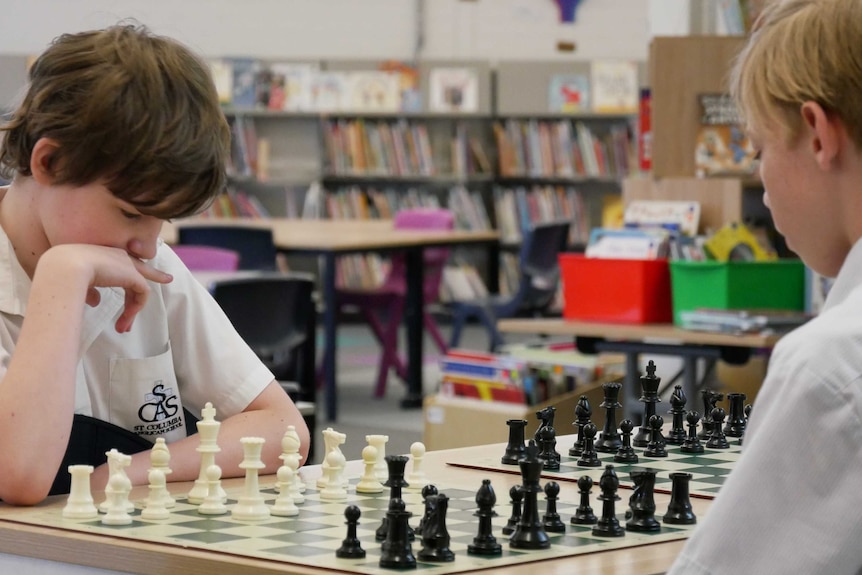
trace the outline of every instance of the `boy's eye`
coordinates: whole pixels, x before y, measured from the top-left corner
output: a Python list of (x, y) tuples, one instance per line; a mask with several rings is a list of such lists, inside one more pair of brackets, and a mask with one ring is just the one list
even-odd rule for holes
[(130, 212), (126, 210), (121, 209), (121, 212), (124, 217), (131, 220), (136, 220), (140, 218), (141, 214)]

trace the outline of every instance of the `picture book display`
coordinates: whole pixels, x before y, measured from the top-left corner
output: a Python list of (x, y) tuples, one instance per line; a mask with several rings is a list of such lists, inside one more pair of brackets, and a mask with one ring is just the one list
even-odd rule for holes
[(698, 98), (701, 109), (701, 119), (696, 138), (695, 159), (696, 175), (700, 177), (717, 176), (753, 176), (757, 168), (757, 153), (743, 129), (735, 106), (729, 94), (700, 94)]

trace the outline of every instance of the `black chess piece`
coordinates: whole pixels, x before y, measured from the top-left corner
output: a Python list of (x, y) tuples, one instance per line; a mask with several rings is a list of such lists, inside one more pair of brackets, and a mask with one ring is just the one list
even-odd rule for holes
[(696, 517), (692, 509), (690, 498), (689, 487), (692, 474), (680, 472), (676, 472), (669, 475), (672, 482), (670, 501), (666, 512), (663, 518), (663, 523), (674, 524), (681, 524), (690, 525), (696, 523)]
[[(385, 459), (388, 471), (388, 477), (383, 485), (390, 488), (390, 500), (395, 499), (402, 499), (402, 487), (408, 487), (409, 485), (404, 478), (406, 464), (409, 459), (407, 455), (387, 455)], [(388, 536), (389, 528), (388, 524), (389, 520), (389, 514), (387, 513), (375, 533), (375, 537), (377, 541), (382, 541)], [(408, 524), (408, 536), (411, 541), (415, 538), (415, 534)], [(413, 514), (406, 512), (408, 518)]]
[(389, 520), (387, 524), (387, 534), (382, 543), (379, 564), (380, 568), (388, 568), (403, 569), (416, 567), (416, 559), (413, 554), (408, 532), (408, 521), (410, 513), (405, 510), (405, 502), (400, 498), (394, 498), (390, 500), (387, 516)]
[(414, 535), (421, 535), (428, 517), (431, 511), (428, 501), (429, 496), (438, 494), (438, 490), (436, 486), (432, 484), (428, 484), (422, 488), (421, 492), (424, 508), (424, 512), (423, 516), (420, 520), (419, 525), (414, 530)]
[(512, 465), (517, 465), (519, 459), (523, 456), (525, 444), (525, 428), (528, 422), (523, 419), (509, 419), (507, 423), (509, 430), (508, 442), (504, 454), (501, 459), (501, 464)]
[(680, 445), (685, 441), (686, 435), (686, 431), (684, 427), (685, 407), (687, 400), (686, 396), (681, 385), (676, 385), (670, 399), (671, 408), (669, 413), (672, 417), (672, 424), (671, 429), (666, 438), (666, 443), (674, 445)]
[(616, 494), (619, 486), (619, 481), (612, 465), (607, 465), (599, 481), (599, 486), (601, 493), (597, 498), (603, 502), (601, 516), (592, 530), (593, 535), (609, 537), (619, 537), (624, 535), (625, 531), (620, 525), (615, 513), (615, 502), (621, 498)]
[[(747, 404), (744, 408), (743, 410), (745, 418), (746, 426), (747, 427), (751, 412), (753, 408), (752, 404)], [(738, 445), (742, 445), (743, 441), (743, 437), (738, 438)]]
[(687, 413), (686, 418), (688, 426), (688, 434), (684, 442), (680, 447), (680, 452), (692, 454), (693, 453), (704, 453), (704, 448), (700, 441), (697, 431), (697, 426), (700, 419), (700, 414), (696, 411), (692, 410)]
[(654, 532), (660, 530), (660, 524), (655, 518), (656, 505), (654, 498), (654, 492), (656, 476), (656, 471), (652, 469), (640, 469), (631, 471), (630, 476), (634, 484), (633, 490), (629, 500), (630, 518), (626, 523), (626, 530), (641, 532)]
[(553, 406), (548, 406), (536, 412), (536, 416), (541, 422), (534, 435), (534, 439), (538, 445), (540, 432), (545, 428), (554, 426), (555, 414), (556, 408)]
[(584, 449), (579, 459), (577, 460), (576, 465), (580, 467), (597, 467), (601, 466), (601, 462), (598, 457), (597, 453), (594, 448), (594, 438), (597, 431), (596, 427), (593, 423), (589, 423), (584, 428)]
[(505, 535), (510, 535), (514, 532), (515, 528), (521, 517), (521, 506), (523, 498), (523, 488), (519, 484), (511, 487), (509, 492), (512, 505), (512, 512), (507, 521), (507, 525), (502, 528), (502, 533)]
[(543, 470), (555, 471), (560, 469), (560, 463), (561, 459), (560, 455), (556, 450), (556, 438), (554, 426), (545, 426), (537, 434), (537, 442), (540, 447), (539, 457), (543, 462)]
[(592, 412), (591, 406), (587, 395), (581, 395), (575, 409), (576, 421), (574, 422), (577, 426), (577, 438), (575, 443), (569, 450), (569, 455), (574, 457), (581, 455), (583, 451), (584, 439), (583, 428), (590, 423)]
[(723, 425), (726, 414), (723, 408), (717, 407), (711, 413), (713, 422), (712, 431), (706, 443), (706, 447), (714, 449), (725, 449), (729, 448), (729, 444), (724, 433)]
[(592, 477), (585, 475), (579, 478), (577, 482), (580, 497), (579, 504), (575, 512), (570, 521), (573, 524), (588, 525), (597, 523), (597, 519), (590, 504), (590, 499), (591, 489), (594, 483)]
[(620, 448), (614, 456), (614, 461), (618, 463), (625, 463), (630, 464), (638, 462), (638, 457), (631, 445), (631, 435), (634, 425), (632, 421), (628, 419), (624, 419), (620, 424), (620, 429), (622, 433), (622, 442)]
[(699, 439), (704, 440), (709, 438), (712, 431), (713, 422), (712, 417), (712, 411), (716, 406), (717, 402), (724, 399), (724, 394), (710, 389), (701, 390), (704, 412), (701, 431), (698, 435)]
[(603, 383), (604, 400), (599, 406), (605, 409), (606, 414), (604, 426), (602, 431), (595, 443), (595, 450), (601, 452), (614, 453), (618, 451), (622, 443), (617, 427), (616, 411), (623, 406), (618, 399), (622, 384), (617, 381)]
[(728, 418), (724, 428), (725, 435), (729, 437), (743, 437), (746, 425), (746, 421), (744, 411), (744, 402), (747, 396), (742, 393), (729, 393), (727, 397), (729, 404), (729, 409)]
[(357, 536), (357, 529), (358, 521), (361, 515), (360, 509), (355, 505), (348, 505), (344, 512), (347, 528), (347, 534), (341, 545), (336, 551), (336, 557), (341, 558), (364, 558), (366, 554), (365, 550), (361, 547), (361, 543)]
[(663, 425), (663, 418), (658, 415), (652, 415), (649, 421), (650, 433), (650, 438), (647, 447), (644, 451), (644, 456), (659, 458), (668, 456), (662, 436), (661, 429)]
[(483, 479), (482, 485), (477, 492), (475, 500), (478, 508), (474, 515), (479, 517), (479, 523), (478, 532), (472, 543), (468, 545), (468, 553), (480, 555), (498, 555), (502, 553), (502, 547), (497, 541), (492, 532), (492, 519), (496, 514), (493, 509), (496, 502), (496, 496), (489, 479)]
[(542, 469), (542, 463), (539, 459), (535, 442), (530, 441), (525, 450), (525, 456), (519, 463), (522, 478), (523, 496), (523, 508), (521, 517), (514, 531), (510, 537), (509, 546), (515, 549), (546, 549), (550, 547), (550, 540), (539, 519), (537, 495), (542, 489), (540, 485), (540, 476)]
[(557, 503), (560, 491), (560, 487), (558, 483), (554, 481), (550, 481), (545, 484), (544, 490), (546, 498), (546, 511), (542, 519), (543, 526), (546, 532), (559, 533), (565, 532), (566, 527), (557, 510)]
[(638, 447), (646, 447), (649, 442), (649, 421), (652, 416), (656, 414), (656, 404), (661, 402), (658, 392), (658, 388), (660, 384), (661, 378), (655, 375), (656, 367), (653, 360), (649, 360), (646, 369), (646, 375), (640, 376), (640, 382), (642, 390), (642, 394), (639, 401), (644, 403), (644, 415), (643, 422), (637, 433), (632, 439), (632, 445)]
[(450, 537), (446, 524), (446, 519), (448, 508), (448, 498), (443, 492), (428, 496), (427, 505), (430, 509), (422, 532), (422, 548), (418, 554), (420, 560), (432, 562), (449, 562), (454, 561), (455, 556), (450, 547)]

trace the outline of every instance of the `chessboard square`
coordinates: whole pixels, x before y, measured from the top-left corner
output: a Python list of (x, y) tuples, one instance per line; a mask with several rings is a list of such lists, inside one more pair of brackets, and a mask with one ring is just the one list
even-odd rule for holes
[(149, 524), (139, 520), (133, 519), (131, 523), (123, 525), (109, 525), (101, 523), (101, 520), (84, 523), (81, 525), (91, 525), (95, 527), (107, 527), (113, 529), (129, 530), (143, 527)]
[(175, 525), (168, 522), (157, 523), (157, 521), (152, 523), (146, 524), (130, 529), (125, 529), (122, 536), (126, 536), (144, 540), (156, 540), (163, 537), (176, 537), (180, 535), (195, 532), (197, 530)]
[[(642, 459), (634, 469), (653, 469), (657, 471), (682, 471), (695, 466), (695, 464), (689, 464), (682, 461), (684, 460), (670, 460), (656, 459), (644, 460)], [(630, 481), (630, 478), (626, 472), (626, 480)]]
[(345, 534), (333, 537), (329, 537), (321, 536), (319, 531), (315, 531), (313, 532), (303, 532), (285, 533), (266, 536), (263, 537), (264, 539), (279, 540), (293, 544), (311, 544), (316, 542), (320, 542), (322, 538), (330, 539), (343, 538)]
[(306, 544), (304, 545), (291, 545), (269, 548), (265, 552), (288, 557), (312, 557), (330, 554), (334, 557), (338, 545), (331, 548), (321, 548)]
[(207, 531), (199, 531), (176, 535), (175, 539), (194, 541), (194, 542), (207, 544), (224, 543), (230, 541), (241, 539), (247, 539), (247, 537), (238, 535), (228, 534), (218, 531)]
[(380, 522), (386, 516), (387, 510), (384, 509), (363, 511), (359, 521), (375, 521)]
[(185, 527), (199, 531), (213, 531), (235, 527), (239, 524), (236, 522), (211, 518), (205, 518), (199, 515), (197, 519), (186, 521), (180, 521), (173, 524)]
[[(288, 523), (289, 529), (298, 533), (305, 532), (311, 532), (332, 527), (332, 523), (325, 520), (328, 518), (318, 518), (311, 520), (306, 520), (302, 515), (300, 510), (300, 516), (294, 521)], [(341, 520), (343, 523), (343, 516)]]
[[(697, 483), (701, 484), (716, 485), (721, 486), (725, 482), (726, 478), (725, 476), (710, 476), (706, 477), (698, 478)], [(691, 482), (690, 484), (690, 490), (691, 488)]]
[(720, 469), (724, 470), (728, 473), (733, 469), (734, 469), (738, 462), (734, 461), (729, 461), (720, 463), (716, 463), (710, 466), (711, 469)]
[(381, 498), (369, 499), (362, 502), (362, 507), (369, 509), (377, 509), (382, 510), (385, 512), (388, 508), (389, 504), (389, 500), (387, 496), (387, 498)]
[(702, 457), (708, 460), (713, 461), (727, 461), (734, 462), (738, 460), (741, 454), (737, 451), (727, 450), (720, 451), (716, 451), (708, 452), (702, 455)]
[(219, 530), (219, 532), (231, 535), (235, 535), (250, 538), (264, 538), (272, 536), (283, 538), (290, 536), (290, 531), (270, 525), (262, 524), (248, 524), (246, 525), (237, 525), (233, 527)]

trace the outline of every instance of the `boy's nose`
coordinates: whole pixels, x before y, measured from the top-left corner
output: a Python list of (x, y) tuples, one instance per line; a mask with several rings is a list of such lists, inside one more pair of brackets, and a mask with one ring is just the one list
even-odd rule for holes
[(162, 225), (161, 220), (155, 220), (152, 226), (148, 226), (146, 232), (139, 234), (134, 238), (129, 241), (126, 249), (129, 254), (140, 259), (147, 260), (151, 259), (156, 256), (157, 244)]

